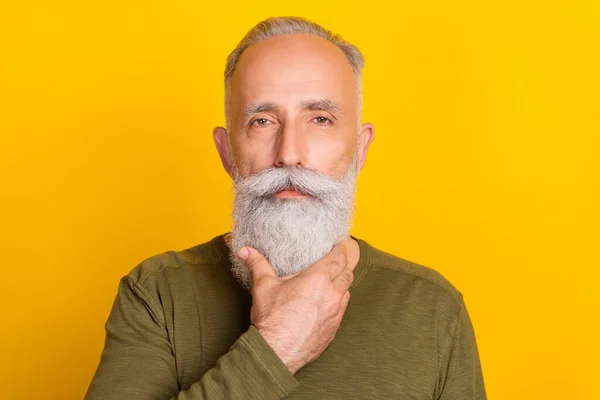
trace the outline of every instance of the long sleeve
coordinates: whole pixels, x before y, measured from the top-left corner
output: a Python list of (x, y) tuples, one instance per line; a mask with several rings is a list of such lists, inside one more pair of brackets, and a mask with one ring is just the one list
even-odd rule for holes
[(212, 399), (283, 399), (297, 386), (298, 382), (257, 330), (252, 326), (230, 347), (229, 351), (218, 359), (216, 364), (186, 390), (180, 390), (177, 377), (176, 361), (164, 321), (164, 315), (157, 301), (150, 296), (146, 290), (133, 279), (125, 276), (120, 282), (118, 293), (106, 324), (106, 341), (99, 365), (86, 395), (86, 400), (115, 399), (172, 399), (189, 400)]
[(476, 341), (474, 332), (471, 321), (462, 297), (461, 298), (460, 310), (453, 334), (450, 340), (449, 345), (442, 359), (442, 365), (439, 385), (440, 391), (438, 400), (483, 400), (487, 399)]

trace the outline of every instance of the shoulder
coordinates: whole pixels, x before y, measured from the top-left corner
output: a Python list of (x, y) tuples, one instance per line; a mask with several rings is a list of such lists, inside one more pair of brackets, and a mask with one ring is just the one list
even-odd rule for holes
[(223, 262), (216, 249), (215, 241), (218, 237), (207, 242), (182, 250), (172, 250), (157, 254), (143, 260), (128, 273), (126, 277), (129, 281), (137, 286), (142, 286), (147, 288), (156, 284), (160, 281), (178, 279), (178, 277), (184, 278), (193, 271), (200, 272), (205, 268), (216, 265)]
[(459, 306), (463, 301), (462, 293), (445, 277), (433, 268), (416, 263), (368, 245), (370, 252), (370, 258), (371, 270), (378, 269), (384, 270), (395, 277), (394, 281), (399, 280), (410, 282), (412, 286), (417, 286), (423, 291), (434, 293)]
[(434, 269), (394, 255), (382, 250), (366, 245), (369, 267), (357, 288), (369, 310), (377, 309), (381, 324), (391, 323), (390, 332), (406, 333), (412, 337), (417, 335), (432, 348), (436, 349), (435, 353), (439, 362), (460, 321), (464, 303), (462, 294), (447, 278)]

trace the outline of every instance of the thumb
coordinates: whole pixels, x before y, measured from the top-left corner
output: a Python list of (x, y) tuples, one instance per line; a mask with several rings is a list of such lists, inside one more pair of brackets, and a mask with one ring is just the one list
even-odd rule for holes
[(249, 246), (245, 246), (238, 251), (237, 254), (246, 264), (250, 272), (252, 277), (252, 281), (255, 282), (259, 279), (268, 276), (276, 277), (276, 274), (266, 257), (257, 250)]

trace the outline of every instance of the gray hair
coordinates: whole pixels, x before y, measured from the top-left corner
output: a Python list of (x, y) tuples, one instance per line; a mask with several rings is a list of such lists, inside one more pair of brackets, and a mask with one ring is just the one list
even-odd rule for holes
[(237, 46), (230, 54), (227, 59), (224, 76), (225, 80), (225, 112), (228, 130), (230, 126), (229, 104), (231, 88), (230, 86), (231, 80), (239, 60), (245, 50), (251, 46), (261, 41), (275, 36), (299, 34), (310, 35), (324, 38), (342, 50), (347, 58), (354, 73), (357, 79), (358, 103), (358, 117), (360, 121), (362, 97), (362, 70), (364, 66), (364, 57), (358, 48), (352, 44), (346, 41), (339, 34), (334, 34), (320, 25), (302, 17), (273, 17), (265, 20), (254, 26), (244, 37)]
[[(283, 168), (271, 167), (249, 177), (236, 180), (233, 218), (234, 222), (230, 241), (232, 269), (233, 275), (247, 290), (251, 290), (252, 281), (248, 266), (235, 255), (244, 246), (252, 246), (267, 257), (277, 276), (288, 276), (301, 272), (331, 251), (332, 247), (348, 238), (355, 206), (355, 188), (357, 172), (356, 157), (345, 175), (339, 178), (333, 178), (319, 172), (296, 166)], [(287, 186), (309, 195), (303, 199), (276, 199), (272, 195)]]

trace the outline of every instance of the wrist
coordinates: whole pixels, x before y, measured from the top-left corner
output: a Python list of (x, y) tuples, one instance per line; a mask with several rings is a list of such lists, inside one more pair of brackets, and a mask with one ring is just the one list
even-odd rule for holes
[(256, 329), (271, 348), (277, 355), (284, 364), (293, 375), (302, 367), (298, 362), (294, 360), (293, 354), (294, 352), (289, 347), (283, 346), (277, 338), (277, 334), (273, 334), (267, 329), (257, 327)]

